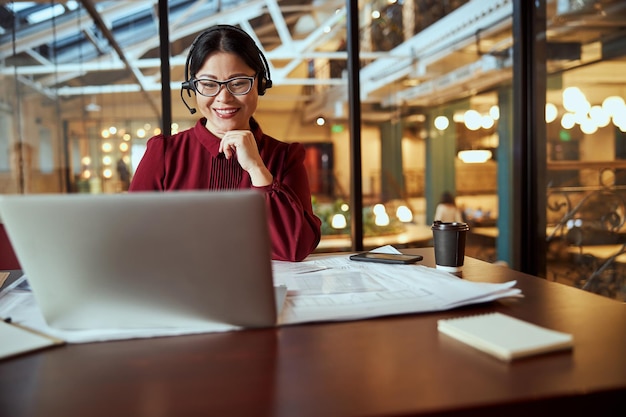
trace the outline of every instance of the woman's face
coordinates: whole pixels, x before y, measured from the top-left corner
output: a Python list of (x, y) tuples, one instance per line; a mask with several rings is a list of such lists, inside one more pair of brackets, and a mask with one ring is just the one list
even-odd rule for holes
[[(206, 97), (196, 92), (196, 99), (198, 108), (202, 114), (207, 119), (206, 128), (220, 138), (227, 132), (233, 130), (250, 130), (249, 119), (256, 110), (258, 99), (257, 78), (249, 93), (242, 95), (232, 95), (224, 84), (217, 95), (213, 97)], [(217, 52), (208, 56), (201, 68), (197, 71), (195, 79), (207, 78), (219, 81), (225, 81), (235, 77), (246, 76), (255, 76), (255, 71), (251, 68), (236, 54), (225, 52)]]

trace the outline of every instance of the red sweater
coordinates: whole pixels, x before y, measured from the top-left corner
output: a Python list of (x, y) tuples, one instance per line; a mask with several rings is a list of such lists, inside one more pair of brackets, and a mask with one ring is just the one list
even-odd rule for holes
[(252, 130), (257, 141), (261, 158), (274, 178), (273, 184), (262, 187), (254, 187), (248, 174), (240, 166), (235, 158), (227, 159), (217, 153), (220, 139), (205, 129), (203, 118), (192, 128), (165, 139), (161, 134), (148, 140), (146, 151), (134, 174), (129, 191), (210, 190), (244, 189), (254, 188), (265, 192), (268, 210), (270, 235), (272, 244), (272, 257), (277, 260), (298, 261), (302, 260), (316, 248), (321, 236), (321, 222), (313, 213), (307, 173), (304, 164), (305, 150), (301, 143), (284, 143), (264, 134), (256, 122), (251, 120)]

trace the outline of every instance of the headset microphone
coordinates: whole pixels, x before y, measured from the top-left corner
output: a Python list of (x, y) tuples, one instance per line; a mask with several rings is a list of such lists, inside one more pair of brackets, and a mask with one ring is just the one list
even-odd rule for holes
[(191, 91), (190, 81), (186, 81), (182, 83), (180, 95), (183, 102), (186, 107), (190, 112), (191, 114), (195, 114), (196, 113), (196, 109), (189, 106), (186, 102), (183, 95), (183, 90), (187, 90), (188, 96), (191, 97), (190, 89)]

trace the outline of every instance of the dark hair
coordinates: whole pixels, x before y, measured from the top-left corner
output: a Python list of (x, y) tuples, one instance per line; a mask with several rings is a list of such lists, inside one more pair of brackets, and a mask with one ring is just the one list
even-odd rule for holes
[(198, 36), (192, 45), (189, 54), (189, 78), (193, 79), (203, 64), (207, 57), (216, 52), (226, 52), (235, 54), (241, 58), (248, 66), (254, 70), (258, 77), (259, 83), (259, 94), (263, 94), (265, 89), (270, 87), (269, 80), (269, 70), (265, 59), (252, 38), (242, 30), (234, 26), (226, 25), (218, 25), (206, 30)]
[(455, 205), (455, 199), (453, 195), (449, 192), (447, 191), (443, 193), (442, 192), (440, 203), (442, 204), (446, 204)]

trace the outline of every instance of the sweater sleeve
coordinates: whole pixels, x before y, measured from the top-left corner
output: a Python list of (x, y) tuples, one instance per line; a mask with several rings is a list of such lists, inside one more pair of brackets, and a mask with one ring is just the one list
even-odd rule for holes
[(270, 217), (269, 226), (273, 252), (273, 259), (289, 261), (301, 261), (317, 247), (321, 237), (321, 220), (313, 213), (310, 189), (306, 170), (304, 165), (305, 149), (301, 144), (295, 143), (290, 145), (280, 164), (280, 169), (274, 175), (274, 180), (272, 184), (264, 187), (254, 187), (265, 191), (267, 205)]

